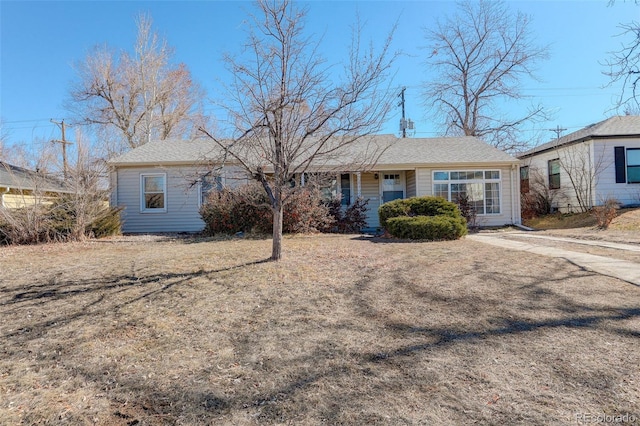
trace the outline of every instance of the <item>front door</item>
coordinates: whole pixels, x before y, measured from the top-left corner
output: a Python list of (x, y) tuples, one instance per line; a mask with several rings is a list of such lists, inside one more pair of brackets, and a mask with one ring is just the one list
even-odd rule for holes
[(405, 179), (403, 171), (397, 171), (395, 172), (382, 172), (382, 202), (385, 203), (397, 199), (402, 199), (405, 195)]

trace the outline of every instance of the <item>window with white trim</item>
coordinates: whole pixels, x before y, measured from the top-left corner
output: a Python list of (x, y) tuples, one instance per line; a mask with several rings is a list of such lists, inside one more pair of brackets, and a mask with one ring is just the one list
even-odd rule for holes
[(140, 174), (141, 182), (141, 212), (150, 213), (159, 213), (167, 211), (166, 204), (166, 173), (149, 173), (149, 174)]
[(499, 214), (501, 211), (501, 193), (500, 170), (474, 170), (472, 171), (433, 171), (433, 195), (448, 199), (446, 200), (456, 202), (462, 197), (467, 196), (477, 215)]

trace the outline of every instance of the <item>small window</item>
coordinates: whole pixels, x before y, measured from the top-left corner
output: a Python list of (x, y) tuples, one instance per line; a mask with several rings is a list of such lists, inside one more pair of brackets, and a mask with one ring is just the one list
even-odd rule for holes
[(166, 212), (166, 174), (143, 174), (141, 177), (141, 212)]
[(400, 175), (398, 174), (385, 174), (384, 177), (384, 184), (387, 185), (399, 185), (400, 183)]
[(561, 185), (560, 182), (560, 159), (555, 159), (553, 160), (549, 160), (548, 164), (549, 180), (549, 189), (559, 189)]
[(627, 166), (626, 170), (627, 176), (627, 183), (640, 183), (640, 148), (636, 148), (632, 149), (627, 149)]
[(434, 172), (434, 180), (449, 180), (449, 173), (447, 172)]
[(500, 179), (500, 172), (498, 171), (485, 171), (485, 179)]
[(520, 168), (520, 185), (521, 193), (528, 193), (529, 191), (529, 166), (524, 166)]

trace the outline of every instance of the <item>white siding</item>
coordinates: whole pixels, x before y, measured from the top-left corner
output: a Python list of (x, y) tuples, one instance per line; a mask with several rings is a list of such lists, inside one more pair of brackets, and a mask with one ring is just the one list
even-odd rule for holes
[(621, 146), (628, 148), (640, 148), (640, 140), (635, 140), (624, 139), (620, 140), (594, 141), (594, 155), (596, 163), (600, 165), (600, 170), (597, 174), (595, 197), (595, 201), (596, 205), (601, 205), (606, 199), (611, 198), (617, 200), (624, 205), (640, 203), (640, 184), (616, 183), (615, 172), (614, 147)]
[(415, 197), (417, 193), (416, 188), (416, 171), (414, 170), (410, 170), (406, 171), (406, 194), (407, 198), (414, 197)]
[[(531, 190), (534, 190), (536, 186), (544, 185), (545, 189), (549, 187), (548, 163), (550, 160), (559, 159), (563, 162), (573, 157), (573, 153), (580, 152), (588, 153), (588, 146), (586, 145), (582, 148), (575, 146), (564, 148), (560, 148), (541, 153), (533, 157), (522, 160), (521, 166), (529, 166), (529, 185)], [(560, 167), (560, 189), (550, 190), (552, 198), (552, 207), (562, 212), (566, 212), (570, 210), (575, 211), (579, 210), (579, 204), (566, 167)]]
[[(500, 226), (520, 223), (520, 217), (519, 206), (513, 197), (519, 197), (518, 183), (517, 179), (512, 179), (512, 173), (510, 167), (494, 167), (486, 166), (482, 168), (476, 168), (460, 166), (456, 166), (431, 168), (420, 168), (416, 170), (417, 180), (418, 196), (433, 196), (432, 172), (436, 170), (495, 170), (499, 170), (501, 179), (500, 186), (500, 214), (478, 215), (477, 220), (479, 226)], [(512, 188), (515, 184), (516, 188)]]
[[(628, 148), (640, 148), (640, 140), (620, 139), (608, 139), (606, 140), (591, 140), (538, 154), (533, 157), (522, 160), (521, 165), (530, 167), (530, 187), (533, 187), (537, 172), (538, 176), (548, 188), (548, 160), (559, 158), (562, 164), (560, 175), (561, 189), (556, 191), (553, 206), (563, 212), (579, 210), (579, 204), (574, 183), (587, 206), (600, 205), (608, 198), (616, 199), (623, 204), (640, 204), (640, 184), (615, 183), (614, 147), (621, 146)], [(573, 173), (573, 184), (569, 175)], [(588, 189), (590, 180), (592, 189)]]

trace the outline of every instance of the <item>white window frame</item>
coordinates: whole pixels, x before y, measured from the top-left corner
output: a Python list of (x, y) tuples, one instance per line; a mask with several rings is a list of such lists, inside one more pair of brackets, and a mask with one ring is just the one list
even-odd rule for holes
[[(502, 171), (498, 169), (492, 169), (474, 170), (476, 169), (464, 170), (459, 169), (457, 170), (432, 170), (432, 194), (435, 195), (435, 184), (447, 184), (447, 200), (451, 202), (451, 184), (464, 184), (481, 183), (483, 188), (483, 207), (484, 213), (476, 213), (480, 216), (498, 216), (503, 214), (503, 206)], [(499, 212), (495, 213), (486, 213), (487, 208), (486, 185), (488, 183), (498, 183), (498, 190)], [(459, 173), (461, 172), (465, 173), (470, 172), (482, 172), (482, 179), (451, 179), (451, 173)], [(447, 180), (436, 180), (435, 177), (437, 173), (447, 173)], [(498, 172), (498, 178), (486, 178), (486, 172)]]
[[(167, 177), (166, 173), (140, 173), (140, 213), (150, 213), (154, 214), (161, 213), (166, 213), (168, 200), (167, 193)], [(164, 202), (162, 208), (147, 208), (146, 206), (145, 177), (161, 177), (163, 185), (163, 198)]]

